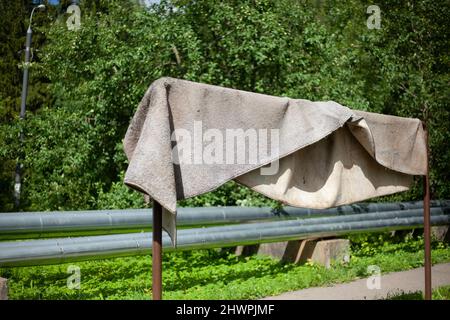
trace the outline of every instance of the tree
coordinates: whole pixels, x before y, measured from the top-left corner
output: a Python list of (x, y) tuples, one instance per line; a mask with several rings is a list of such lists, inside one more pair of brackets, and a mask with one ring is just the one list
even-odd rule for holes
[[(0, 19), (2, 22), (0, 25), (0, 98), (0, 140), (2, 144), (7, 141), (7, 136), (17, 139), (17, 132), (9, 131), (10, 129), (7, 124), (12, 123), (17, 116), (20, 105), (21, 83), (22, 76), (18, 66), (21, 56), (20, 52), (23, 46), (25, 39), (25, 26), (23, 17), (26, 15), (26, 1), (12, 1), (2, 0), (0, 3)], [(11, 151), (1, 147), (0, 152), (0, 208), (3, 210), (12, 210), (14, 202), (13, 199), (13, 182), (15, 163), (15, 156)]]
[[(449, 112), (446, 106), (449, 97), (448, 36), (444, 3), (427, 1), (416, 4), (393, 1), (381, 2), (381, 29), (367, 29), (366, 4), (358, 0), (346, 2), (331, 0), (325, 2), (286, 0), (204, 1), (164, 1), (147, 9), (137, 6), (136, 1), (101, 0), (93, 2), (81, 2), (82, 19), (80, 31), (69, 31), (65, 24), (65, 16), (54, 18), (45, 30), (45, 43), (34, 66), (35, 74), (45, 80), (50, 97), (31, 113), (27, 121), (25, 147), (27, 173), (24, 182), (24, 196), (27, 201), (26, 210), (72, 209), (141, 206), (143, 201), (121, 183), (126, 163), (121, 141), (136, 107), (151, 82), (163, 75), (270, 94), (317, 100), (333, 100), (352, 108), (403, 116), (427, 118), (431, 131), (433, 189), (435, 197), (447, 198), (450, 194), (448, 184), (449, 160)], [(192, 205), (274, 204), (263, 197), (230, 183), (216, 192), (181, 203)], [(14, 159), (18, 146), (14, 143), (18, 128), (14, 121), (1, 126), (0, 133), (7, 142), (0, 150), (3, 159)], [(419, 198), (420, 187), (398, 196), (397, 200)], [(3, 167), (2, 173), (6, 182), (10, 168)]]
[[(32, 8), (36, 5), (35, 1), (26, 0), (14, 1), (1, 0), (0, 5), (0, 15), (2, 23), (0, 28), (0, 54), (2, 58), (0, 64), (0, 139), (5, 145), (0, 151), (0, 209), (5, 210), (13, 210), (13, 189), (14, 173), (21, 149), (19, 143), (19, 125), (18, 121), (20, 110), (24, 53), (25, 37), (29, 22), (29, 18)], [(45, 1), (47, 5), (46, 12), (33, 15), (33, 36), (31, 56), (32, 60), (28, 91), (27, 106), (27, 112), (33, 112), (45, 105), (51, 104), (51, 98), (48, 88), (48, 80), (39, 68), (40, 54), (40, 48), (45, 41), (43, 30), (57, 16), (57, 9), (51, 6)]]

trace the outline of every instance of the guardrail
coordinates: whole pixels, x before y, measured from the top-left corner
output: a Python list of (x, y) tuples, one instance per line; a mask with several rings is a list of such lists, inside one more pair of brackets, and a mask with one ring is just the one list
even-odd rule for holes
[[(152, 208), (148, 209), (104, 210), (53, 212), (30, 212), (0, 213), (0, 240), (25, 239), (71, 236), (137, 232), (143, 230), (151, 231), (152, 223)], [(288, 207), (278, 210), (267, 207), (215, 207), (179, 208), (177, 219), (178, 226), (198, 226), (239, 223), (251, 221), (298, 219), (326, 216), (335, 216), (352, 214), (407, 210), (424, 208), (421, 200), (417, 202), (391, 203), (363, 203), (322, 210)], [(431, 201), (431, 207), (450, 207), (450, 200)]]
[[(227, 221), (239, 222), (247, 219), (255, 221), (271, 219), (276, 221), (244, 223), (243, 224), (183, 229), (178, 231), (177, 249), (172, 248), (169, 237), (163, 235), (163, 245), (166, 251), (200, 249), (302, 239), (313, 237), (335, 236), (349, 233), (383, 231), (414, 228), (423, 226), (423, 213), (419, 202), (403, 204), (386, 204), (380, 208), (403, 208), (403, 210), (391, 210), (375, 212), (368, 211), (374, 209), (373, 205), (364, 206), (358, 205), (362, 209), (359, 214), (354, 211), (355, 206), (347, 206), (342, 209), (315, 211), (301, 209), (286, 216), (269, 213), (264, 209), (258, 214), (258, 208), (250, 208), (245, 212), (249, 215), (238, 218), (239, 207), (217, 209), (222, 215), (217, 215), (207, 221), (217, 223)], [(133, 233), (69, 238), (59, 238), (40, 240), (12, 241), (0, 242), (0, 266), (22, 266), (63, 263), (72, 261), (91, 260), (125, 256), (151, 254), (152, 236), (150, 232)], [(446, 201), (432, 203), (435, 207), (431, 208), (431, 225), (439, 225), (450, 224), (450, 207)], [(202, 215), (213, 208), (191, 208), (184, 212), (186, 225), (191, 226), (206, 218), (200, 215), (196, 218), (195, 210), (202, 209)], [(72, 218), (53, 224), (63, 230), (65, 222), (70, 221), (72, 227)], [(120, 222), (109, 226), (121, 226)], [(0, 227), (5, 225), (0, 218)], [(9, 225), (7, 230), (12, 230), (13, 226)], [(85, 230), (79, 225), (77, 230)], [(145, 217), (149, 217), (140, 210)], [(320, 216), (324, 214), (329, 214), (329, 216)], [(146, 221), (143, 226), (149, 225)]]

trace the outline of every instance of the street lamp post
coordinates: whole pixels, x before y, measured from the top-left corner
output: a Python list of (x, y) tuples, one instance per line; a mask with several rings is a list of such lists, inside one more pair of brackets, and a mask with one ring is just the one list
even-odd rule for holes
[[(36, 9), (41, 10), (45, 10), (45, 5), (41, 4), (32, 9), (30, 17), (29, 24), (26, 35), (25, 52), (25, 58), (22, 89), (21, 98), (20, 121), (25, 120), (26, 106), (26, 102), (28, 91), (28, 83), (29, 71), (30, 57), (32, 37), (32, 31), (31, 27), (33, 15)], [(22, 165), (19, 160), (16, 166), (15, 176), (14, 195), (15, 205), (18, 209), (20, 205), (21, 181), (21, 177)], [(21, 127), (20, 137), (20, 141), (22, 145), (23, 139), (23, 129)]]

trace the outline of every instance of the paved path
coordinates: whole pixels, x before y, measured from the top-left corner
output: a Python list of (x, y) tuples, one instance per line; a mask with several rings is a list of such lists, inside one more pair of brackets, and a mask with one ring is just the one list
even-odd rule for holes
[[(412, 292), (423, 291), (424, 285), (424, 272), (423, 268), (418, 268), (407, 271), (390, 273), (381, 276), (380, 283), (380, 289), (375, 289), (369, 290), (367, 284), (369, 279), (361, 279), (348, 283), (340, 284), (329, 287), (320, 287), (310, 288), (302, 290), (284, 293), (277, 296), (264, 298), (264, 300), (344, 300), (372, 300), (385, 298), (389, 295)], [(434, 288), (446, 285), (450, 285), (450, 263), (433, 265), (432, 272), (432, 284)], [(370, 278), (369, 283), (374, 284), (374, 282)]]

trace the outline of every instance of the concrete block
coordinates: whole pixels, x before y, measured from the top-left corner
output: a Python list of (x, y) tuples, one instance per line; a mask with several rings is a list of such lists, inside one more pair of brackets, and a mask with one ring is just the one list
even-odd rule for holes
[(350, 241), (346, 239), (333, 239), (331, 240), (326, 240), (318, 241), (316, 244), (310, 259), (311, 261), (322, 265), (326, 267), (326, 268), (330, 268), (332, 262), (348, 262), (350, 258)]
[(314, 239), (307, 239), (300, 242), (297, 253), (295, 258), (293, 262), (297, 264), (303, 264), (309, 261), (312, 257), (314, 253), (318, 240)]
[(253, 245), (242, 246), (238, 246), (235, 251), (236, 255), (248, 256), (257, 254), (258, 255), (265, 255), (282, 261), (287, 262), (295, 263), (298, 259), (299, 251), (302, 246), (303, 240), (296, 240), (292, 241), (288, 241), (269, 243), (264, 243)]
[(431, 237), (439, 241), (443, 241), (450, 242), (450, 236), (449, 227), (448, 225), (446, 226), (437, 226), (431, 227)]
[(0, 300), (8, 300), (8, 292), (7, 279), (3, 278), (0, 277)]
[(254, 244), (256, 245), (252, 245), (238, 246), (236, 247), (235, 254), (239, 256), (249, 256), (254, 255), (258, 253), (259, 244)]
[(282, 260), (286, 253), (287, 245), (288, 247), (288, 242), (277, 242), (273, 243), (264, 243), (260, 244), (258, 249), (257, 252), (258, 255), (267, 255), (273, 257), (273, 258)]
[(342, 239), (324, 240), (319, 241), (315, 239), (308, 239), (304, 240), (298, 240), (270, 243), (263, 243), (258, 245), (242, 246), (237, 247), (236, 254), (246, 256), (257, 254), (260, 255), (267, 255), (285, 262), (301, 264), (311, 261), (329, 268), (332, 262), (335, 261), (348, 262), (350, 258), (350, 244), (349, 240)]

